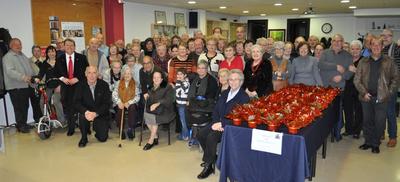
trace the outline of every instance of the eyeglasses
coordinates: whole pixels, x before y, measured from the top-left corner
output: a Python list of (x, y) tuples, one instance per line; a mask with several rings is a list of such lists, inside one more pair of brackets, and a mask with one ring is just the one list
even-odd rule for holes
[(242, 79), (236, 78), (234, 79), (227, 79), (230, 81), (240, 81)]

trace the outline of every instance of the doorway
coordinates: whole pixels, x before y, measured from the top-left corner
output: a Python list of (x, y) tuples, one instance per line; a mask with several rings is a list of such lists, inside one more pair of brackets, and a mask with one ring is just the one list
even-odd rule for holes
[(301, 19), (288, 19), (287, 22), (287, 40), (293, 42), (295, 41), (296, 37), (301, 36), (302, 36), (307, 40), (309, 36), (310, 28), (310, 19), (308, 18), (305, 18)]
[(247, 39), (249, 39), (255, 41), (259, 38), (263, 37), (267, 37), (268, 21), (269, 20), (248, 20), (248, 28)]

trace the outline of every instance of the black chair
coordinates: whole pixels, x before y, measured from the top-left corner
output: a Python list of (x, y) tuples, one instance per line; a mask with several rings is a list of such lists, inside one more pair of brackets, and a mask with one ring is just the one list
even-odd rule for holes
[[(160, 124), (157, 126), (167, 126), (168, 143), (169, 146), (171, 142), (170, 141), (170, 131), (171, 123), (174, 123), (172, 122), (176, 119), (175, 118), (173, 119), (169, 122), (164, 124)], [(141, 129), (140, 138), (139, 145), (140, 147), (143, 139), (143, 132), (145, 125), (145, 121), (143, 121), (141, 125)]]

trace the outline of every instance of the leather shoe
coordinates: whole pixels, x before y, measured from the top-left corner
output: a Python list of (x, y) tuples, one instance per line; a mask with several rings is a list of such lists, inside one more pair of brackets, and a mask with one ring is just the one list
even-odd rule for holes
[(392, 138), (394, 139), (389, 139), (388, 144), (387, 142), (387, 147), (395, 147), (397, 143), (397, 142), (396, 138)]
[(81, 139), (78, 145), (80, 149), (81, 148), (84, 148), (88, 142), (87, 139)]
[(146, 151), (151, 149), (154, 145), (154, 143), (152, 144), (147, 143), (143, 148), (143, 150), (145, 150)]
[(72, 136), (74, 134), (75, 130), (73, 129), (68, 129), (67, 136)]
[(204, 179), (208, 177), (211, 173), (215, 173), (215, 171), (214, 164), (205, 164), (205, 166), (202, 171), (197, 177), (199, 179)]
[(359, 149), (364, 150), (369, 150), (367, 149), (371, 148), (373, 147), (367, 144), (362, 144), (364, 145), (359, 146)]
[(154, 138), (153, 143), (153, 145), (158, 145), (158, 143), (159, 145), (158, 138)]
[(377, 154), (381, 152), (380, 151), (379, 147), (372, 147), (372, 151), (371, 149), (372, 153), (373, 153)]

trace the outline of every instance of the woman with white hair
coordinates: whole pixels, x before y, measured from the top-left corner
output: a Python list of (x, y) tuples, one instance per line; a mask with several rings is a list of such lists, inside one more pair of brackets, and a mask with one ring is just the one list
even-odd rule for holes
[(228, 80), (230, 89), (223, 91), (216, 104), (214, 110), (212, 114), (212, 123), (205, 127), (201, 128), (197, 136), (201, 146), (204, 151), (201, 166), (204, 167), (201, 173), (197, 177), (198, 179), (202, 179), (206, 178), (215, 171), (214, 165), (217, 159), (216, 153), (217, 145), (221, 140), (225, 125), (229, 125), (233, 122), (225, 117), (226, 114), (230, 113), (233, 107), (238, 104), (244, 104), (249, 102), (249, 97), (244, 90), (241, 88), (244, 82), (244, 77), (243, 72), (237, 69), (234, 69), (230, 71), (229, 79)]
[(256, 44), (252, 46), (251, 51), (251, 58), (246, 64), (244, 71), (243, 70), (244, 76), (244, 80), (243, 87), (248, 95), (252, 98), (262, 97), (262, 96), (270, 94), (273, 90), (272, 79), (272, 67), (271, 62), (263, 58), (264, 50), (261, 46)]
[[(360, 102), (358, 98), (358, 92), (353, 82), (354, 78), (354, 75), (347, 80), (346, 80), (344, 92), (344, 97), (343, 101), (345, 118), (346, 119), (345, 126), (345, 133), (343, 133), (343, 136), (353, 135), (353, 138), (359, 138), (362, 127), (362, 107)], [(358, 63), (364, 57), (361, 55), (362, 45), (361, 41), (357, 40), (353, 40), (350, 44), (350, 52), (353, 58), (353, 64), (349, 66), (349, 70), (354, 74), (356, 72)]]
[[(132, 73), (129, 67), (125, 67), (122, 71), (121, 79), (115, 85), (114, 89), (112, 93), (112, 99), (115, 105), (117, 105), (117, 111), (116, 118), (117, 126), (120, 128), (121, 115), (126, 115), (123, 113), (126, 109), (128, 111), (127, 126), (128, 124), (127, 134), (129, 139), (131, 140), (134, 138), (133, 131), (135, 123), (136, 123), (137, 105), (140, 99), (140, 94), (138, 86), (140, 86), (133, 80)], [(125, 132), (124, 130), (125, 126), (122, 126), (122, 134), (121, 138), (125, 140)]]
[(277, 91), (287, 86), (288, 84), (289, 75), (290, 61), (284, 58), (283, 57), (285, 43), (281, 41), (280, 41), (273, 43), (273, 55), (270, 59), (270, 60), (272, 67), (272, 81), (274, 90)]

